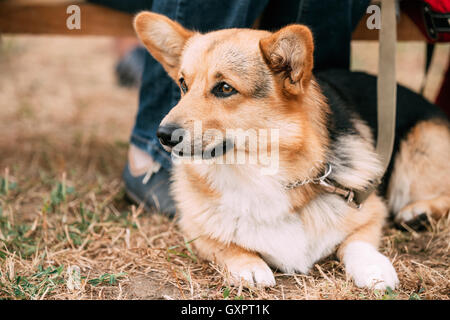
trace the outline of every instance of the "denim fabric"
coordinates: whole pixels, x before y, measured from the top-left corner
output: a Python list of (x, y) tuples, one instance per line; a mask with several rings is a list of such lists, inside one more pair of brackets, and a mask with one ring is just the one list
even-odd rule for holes
[[(315, 69), (336, 68), (349, 68), (350, 60), (350, 48), (351, 34), (371, 0), (286, 0), (282, 1), (256, 0), (134, 0), (127, 1), (109, 0), (91, 0), (97, 3), (109, 6), (132, 13), (145, 9), (163, 14), (179, 22), (185, 27), (203, 32), (232, 27), (251, 27), (256, 19), (263, 14), (260, 25), (260, 29), (273, 30), (278, 29), (285, 25), (295, 22), (305, 24), (311, 28), (315, 39)], [(179, 100), (180, 96), (178, 87), (167, 75), (157, 61), (148, 54), (145, 57), (145, 64), (140, 91), (139, 104), (135, 125), (131, 137), (131, 143), (147, 152), (166, 169), (171, 168), (171, 159), (169, 154), (163, 150), (156, 137), (156, 131), (162, 119)]]

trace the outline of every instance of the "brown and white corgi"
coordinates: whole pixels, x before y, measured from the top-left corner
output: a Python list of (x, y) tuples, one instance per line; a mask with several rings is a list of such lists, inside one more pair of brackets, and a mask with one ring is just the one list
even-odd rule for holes
[[(305, 273), (320, 259), (336, 251), (357, 286), (381, 289), (398, 286), (398, 278), (390, 260), (377, 250), (388, 209), (393, 212), (397, 221), (411, 221), (424, 213), (437, 219), (448, 212), (450, 207), (450, 131), (448, 122), (437, 112), (435, 107), (410, 91), (399, 86), (396, 152), (388, 173), (383, 180), (387, 189), (387, 206), (380, 196), (373, 194), (357, 209), (346, 196), (353, 191), (363, 190), (381, 178), (382, 171), (378, 157), (374, 150), (373, 131), (376, 124), (375, 78), (366, 74), (335, 70), (313, 74), (313, 37), (307, 26), (291, 25), (273, 33), (267, 31), (244, 29), (228, 29), (202, 34), (188, 30), (163, 15), (142, 11), (135, 19), (135, 29), (143, 43), (181, 88), (181, 100), (162, 121), (158, 133), (161, 143), (174, 155), (173, 190), (181, 229), (192, 242), (199, 255), (224, 267), (230, 273), (232, 282), (250, 285), (271, 286), (275, 284), (272, 268), (288, 273)], [(260, 157), (263, 147), (250, 141), (256, 136), (270, 152), (270, 156)], [(238, 155), (244, 155), (245, 161), (237, 162)], [(267, 158), (277, 163), (266, 163)]]

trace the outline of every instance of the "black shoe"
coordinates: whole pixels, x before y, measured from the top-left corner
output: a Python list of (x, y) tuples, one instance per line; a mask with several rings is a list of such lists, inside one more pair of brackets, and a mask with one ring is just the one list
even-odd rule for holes
[(175, 205), (169, 191), (170, 185), (170, 173), (162, 167), (157, 172), (152, 173), (148, 181), (144, 181), (145, 174), (137, 177), (133, 176), (130, 171), (128, 163), (127, 163), (122, 175), (125, 185), (125, 190), (127, 195), (131, 200), (139, 205), (143, 203), (146, 209), (149, 210), (157, 211), (171, 218), (175, 215)]

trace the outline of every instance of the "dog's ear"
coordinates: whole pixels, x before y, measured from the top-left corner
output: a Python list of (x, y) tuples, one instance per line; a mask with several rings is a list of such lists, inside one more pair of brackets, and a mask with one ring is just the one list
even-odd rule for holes
[(309, 85), (311, 79), (313, 66), (313, 49), (314, 51), (313, 38), (310, 29), (302, 25), (291, 25), (281, 29), (269, 36), (260, 40), (259, 46), (265, 60), (271, 70), (275, 73), (283, 88), (287, 92), (293, 95), (297, 95), (303, 93)]
[(176, 22), (162, 15), (145, 11), (138, 14), (134, 20), (134, 27), (138, 36), (155, 59), (161, 63), (164, 68), (173, 79), (177, 81), (178, 72), (181, 54), (186, 42), (193, 34), (193, 32), (186, 29)]

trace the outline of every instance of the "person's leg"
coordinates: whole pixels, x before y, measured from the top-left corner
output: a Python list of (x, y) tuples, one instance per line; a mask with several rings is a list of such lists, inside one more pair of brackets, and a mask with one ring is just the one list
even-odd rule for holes
[[(156, 136), (156, 131), (160, 122), (180, 98), (179, 88), (167, 75), (163, 68), (150, 55), (146, 53), (145, 62), (139, 98), (139, 106), (131, 138), (131, 145), (129, 155), (129, 162), (124, 171), (123, 177), (128, 195), (137, 202), (143, 202), (149, 207), (157, 207), (159, 211), (170, 215), (174, 214), (175, 209), (169, 194), (169, 173), (171, 166), (171, 157), (161, 146)], [(161, 13), (179, 22), (187, 28), (205, 32), (219, 29), (236, 27), (238, 28), (251, 27), (254, 22), (264, 9), (269, 0), (233, 0), (229, 1), (215, 0), (204, 1), (180, 0), (154, 0), (151, 8), (153, 12)], [(152, 174), (144, 174), (145, 170)]]

